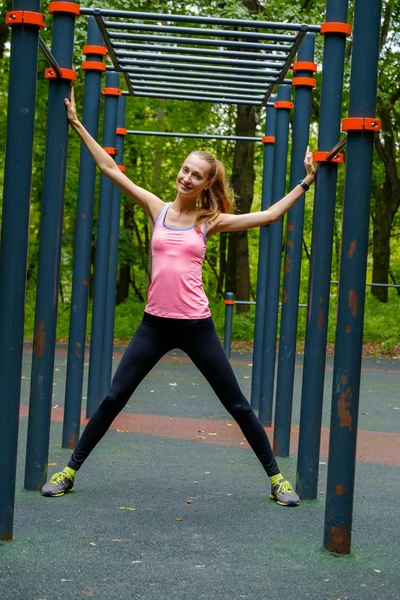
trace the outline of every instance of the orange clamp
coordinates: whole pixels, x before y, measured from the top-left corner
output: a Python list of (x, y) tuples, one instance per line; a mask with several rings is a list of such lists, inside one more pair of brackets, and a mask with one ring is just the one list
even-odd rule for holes
[(339, 163), (343, 163), (344, 161), (344, 154), (342, 153), (338, 153), (333, 156), (329, 161), (327, 161), (327, 157), (328, 157), (330, 153), (328, 152), (322, 152), (318, 151), (313, 153), (313, 161), (316, 162), (326, 162)]
[(101, 62), (91, 61), (83, 61), (80, 67), (84, 70), (91, 70), (106, 71), (106, 66), (105, 64)]
[(381, 132), (381, 121), (378, 119), (363, 117), (359, 117), (357, 118), (347, 118), (342, 120), (342, 131), (360, 131), (364, 130), (377, 132)]
[(53, 1), (55, 2), (50, 2), (48, 10), (50, 14), (61, 13), (69, 13), (79, 17), (80, 13), (80, 7), (78, 4), (71, 2)]
[(233, 305), (235, 304), (235, 300), (226, 300), (225, 298), (224, 303), (227, 305)]
[(107, 55), (107, 49), (105, 46), (93, 45), (86, 45), (82, 47), (82, 52), (84, 55), (91, 54), (97, 54), (105, 56)]
[(118, 155), (118, 150), (117, 148), (107, 147), (103, 147), (103, 150), (108, 154), (112, 156), (114, 156)]
[(61, 76), (58, 76), (56, 72), (53, 68), (49, 68), (45, 70), (45, 78), (48, 79), (58, 79), (63, 80), (63, 79), (71, 81), (76, 81), (76, 72), (72, 69), (70, 69), (60, 68)]
[(41, 29), (45, 28), (45, 20), (44, 16), (40, 13), (29, 11), (23, 11), (18, 10), (16, 11), (11, 11), (6, 13), (5, 22), (6, 26), (12, 26), (16, 24), (24, 24), (35, 25)]
[(102, 93), (104, 95), (111, 95), (122, 96), (122, 90), (117, 88), (103, 88)]
[(261, 139), (262, 143), (266, 143), (273, 144), (275, 143), (275, 137), (273, 136), (265, 136)]
[(292, 86), (303, 86), (316, 87), (317, 83), (316, 79), (314, 78), (298, 77), (294, 77), (292, 80)]
[(292, 68), (294, 72), (298, 71), (303, 70), (315, 72), (317, 71), (318, 66), (316, 63), (312, 62), (297, 61), (297, 62), (293, 64)]
[(274, 108), (277, 109), (293, 109), (294, 107), (294, 103), (289, 101), (276, 101), (274, 104)]
[(116, 130), (116, 134), (119, 135), (127, 135), (127, 129), (125, 128), (117, 128)]
[(125, 172), (126, 171), (126, 167), (123, 165), (118, 165), (118, 167), (121, 172)]
[(320, 34), (324, 35), (327, 33), (341, 33), (347, 35), (345, 36), (350, 36), (352, 32), (352, 27), (349, 23), (331, 22), (326, 22), (326, 23), (321, 24)]

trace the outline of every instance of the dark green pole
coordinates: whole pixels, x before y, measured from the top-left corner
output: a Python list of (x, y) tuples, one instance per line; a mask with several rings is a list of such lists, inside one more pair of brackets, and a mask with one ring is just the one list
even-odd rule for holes
[[(285, 260), (284, 267), (280, 335), (277, 380), (273, 448), (276, 456), (289, 456), (295, 364), (298, 310), (301, 266), (304, 212), (304, 196), (296, 204), (288, 213), (286, 231)], [(308, 32), (299, 50), (297, 64), (300, 68), (295, 67), (295, 76), (292, 81), (295, 88), (295, 104), (293, 124), (291, 165), (290, 174), (290, 189), (294, 188), (305, 175), (304, 158), (309, 138), (312, 92), (315, 81), (313, 77), (313, 71), (305, 68), (313, 64), (314, 58), (315, 35)]]
[[(118, 259), (120, 221), (121, 191), (115, 185), (113, 190), (110, 241), (107, 285), (105, 315), (105, 323), (102, 374), (102, 391), (101, 396), (105, 396), (110, 386), (112, 373), (113, 343), (114, 345), (114, 329)], [(116, 146), (117, 151), (116, 162), (119, 166), (123, 168), (124, 139), (126, 133), (125, 124), (126, 96), (121, 96), (118, 101), (117, 115)]]
[(231, 347), (232, 333), (233, 315), (233, 311), (235, 303), (235, 295), (231, 292), (227, 292), (225, 295), (225, 301), (224, 299), (225, 307), (225, 313), (224, 336), (224, 349), (227, 356), (229, 359), (231, 356)]
[[(267, 273), (267, 264), (269, 233), (269, 226), (260, 227), (259, 242), (258, 264), (255, 323), (254, 332), (254, 342), (251, 390), (251, 406), (257, 410), (259, 407), (261, 384), (261, 375), (266, 299)], [(261, 205), (261, 210), (266, 210), (271, 203), (273, 179), (273, 173), (275, 144), (276, 112), (275, 108), (269, 107), (266, 111), (266, 120), (264, 144), (262, 198)], [(275, 101), (277, 96), (272, 96), (271, 100)]]
[[(316, 499), (317, 493), (320, 442), (326, 354), (326, 346), (330, 290), (332, 252), (338, 163), (321, 161), (315, 186), (311, 256), (309, 278), (308, 299), (301, 407), (297, 471), (297, 492), (302, 499)], [(320, 106), (320, 116), (318, 150), (327, 152), (337, 144), (340, 136), (344, 66), (346, 42), (346, 26), (348, 10), (348, 0), (327, 0), (326, 22), (333, 31), (325, 31)]]
[[(355, 8), (350, 89), (349, 119), (356, 119), (356, 123), (347, 121), (348, 136), (341, 253), (338, 310), (335, 350), (326, 506), (324, 537), (324, 547), (329, 551), (340, 554), (350, 554), (351, 545), (358, 414), (359, 409), (360, 381), (365, 294), (365, 287), (368, 245), (374, 138), (376, 107), (377, 77), (380, 43), (381, 0), (355, 0)], [(352, 129), (359, 124), (366, 124), (366, 129)]]
[[(0, 407), (0, 541), (12, 540), (13, 531), (20, 399), (24, 325), (24, 314), (32, 164), (34, 130), (39, 26), (29, 26), (16, 22), (12, 27), (10, 57), (6, 143), (4, 175), (0, 265), (0, 378), (2, 393)], [(25, 10), (35, 13), (40, 12), (40, 0), (13, 1), (13, 11)], [(9, 14), (11, 23), (15, 20)]]
[[(62, 78), (50, 77), (49, 82), (48, 107), (44, 175), (41, 212), (39, 260), (36, 299), (34, 341), (32, 357), (31, 382), (25, 474), (25, 490), (39, 490), (46, 481), (47, 475), (52, 396), (53, 396), (53, 376), (56, 334), (57, 311), (59, 287), (61, 246), (68, 131), (68, 123), (64, 99), (69, 96), (71, 81), (74, 77), (71, 72), (74, 36), (75, 14), (57, 11), (53, 16), (52, 37), (52, 52), (60, 67), (67, 70)], [(45, 76), (54, 74), (50, 68)]]
[[(260, 420), (263, 425), (270, 426), (272, 421), (272, 411), (275, 368), (276, 346), (278, 319), (279, 295), (282, 249), (283, 220), (281, 219), (269, 226), (269, 242), (267, 262), (267, 275), (266, 302), (264, 328), (264, 341), (262, 357), (261, 390), (259, 413)], [(289, 129), (290, 108), (294, 105), (290, 102), (291, 96), (291, 86), (283, 84), (278, 87), (278, 96), (275, 104), (276, 112), (276, 137), (274, 157), (274, 176), (271, 200), (273, 204), (285, 195)]]
[[(78, 195), (74, 241), (73, 272), (67, 370), (66, 380), (62, 444), (63, 448), (74, 448), (79, 437), (80, 427), (86, 336), (86, 329), (91, 259), (93, 218), (96, 175), (96, 165), (88, 151), (82, 142), (80, 158)], [(97, 140), (98, 132), (102, 75), (101, 62), (103, 58), (103, 41), (99, 30), (93, 17), (89, 17), (88, 26), (87, 45), (90, 49), (82, 66), (85, 72), (85, 78), (83, 102), (83, 124), (90, 134)]]
[[(87, 401), (87, 417), (89, 418), (93, 415), (101, 400), (102, 362), (103, 356), (106, 298), (110, 238), (110, 228), (112, 209), (113, 185), (110, 179), (101, 174), (99, 201), (96, 248), (92, 318), (91, 332), (89, 374)], [(106, 81), (106, 91), (104, 107), (103, 147), (110, 149), (109, 153), (115, 150), (118, 96), (119, 84), (119, 73), (113, 72), (107, 72)]]

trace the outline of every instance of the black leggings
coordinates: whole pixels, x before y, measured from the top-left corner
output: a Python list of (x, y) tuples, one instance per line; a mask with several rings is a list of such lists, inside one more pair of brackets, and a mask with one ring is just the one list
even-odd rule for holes
[(271, 448), (266, 432), (241, 391), (231, 366), (218, 337), (211, 317), (203, 319), (193, 320), (170, 319), (158, 317), (145, 313), (142, 321), (131, 340), (116, 371), (109, 392), (89, 421), (68, 464), (71, 468), (78, 470), (92, 450), (104, 435), (117, 415), (122, 411), (137, 386), (161, 358), (165, 354), (175, 348), (183, 350), (191, 359), (208, 381), (225, 408), (237, 422), (251, 447), (269, 476), (279, 474), (279, 469)]

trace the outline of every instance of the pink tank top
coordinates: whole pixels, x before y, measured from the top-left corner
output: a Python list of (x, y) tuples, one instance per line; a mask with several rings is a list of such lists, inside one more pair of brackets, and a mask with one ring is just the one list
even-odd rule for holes
[(165, 224), (166, 218), (170, 204), (167, 204), (156, 218), (152, 238), (152, 282), (149, 288), (146, 312), (155, 316), (178, 319), (198, 319), (210, 317), (208, 300), (203, 288), (202, 277), (202, 269), (206, 248), (206, 236), (205, 223), (200, 232), (193, 227), (182, 229), (175, 229)]

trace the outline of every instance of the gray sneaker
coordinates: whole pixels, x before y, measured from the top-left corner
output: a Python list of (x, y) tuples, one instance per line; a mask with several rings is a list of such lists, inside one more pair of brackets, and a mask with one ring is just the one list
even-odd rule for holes
[(294, 490), (290, 482), (282, 478), (276, 484), (271, 487), (270, 499), (275, 500), (279, 505), (288, 506), (298, 506), (300, 501), (299, 497)]
[(57, 497), (73, 491), (73, 487), (74, 483), (72, 479), (68, 475), (62, 471), (63, 472), (58, 472), (53, 475), (48, 483), (45, 484), (42, 488), (42, 495), (52, 497)]

